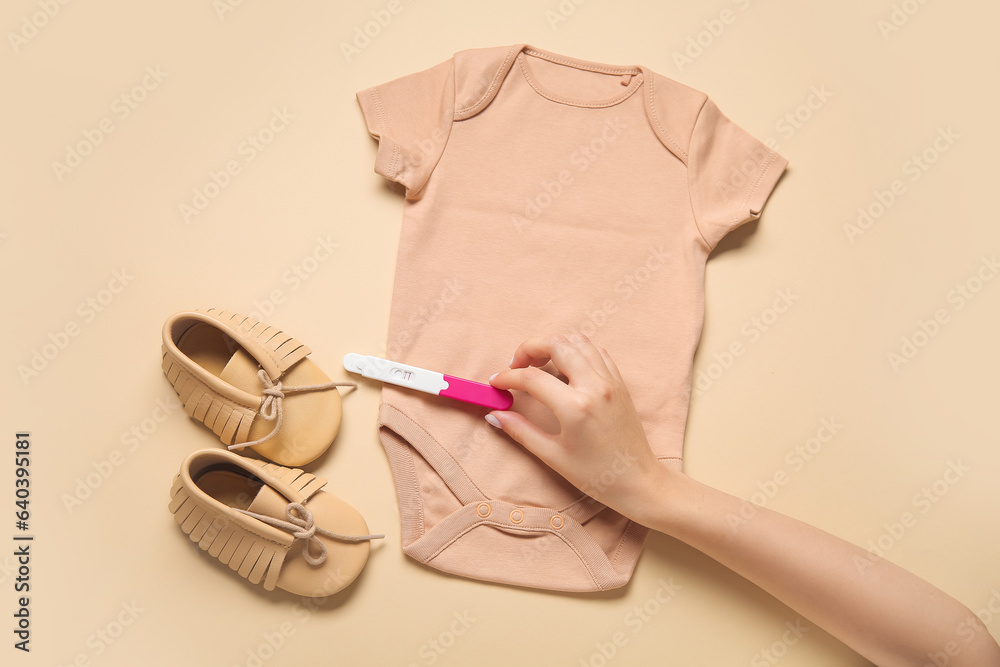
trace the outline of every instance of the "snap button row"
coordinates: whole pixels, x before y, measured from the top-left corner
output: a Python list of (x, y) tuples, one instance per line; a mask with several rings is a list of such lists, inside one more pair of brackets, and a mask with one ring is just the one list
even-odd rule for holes
[[(476, 509), (477, 515), (482, 518), (486, 518), (491, 515), (492, 509), (488, 503), (483, 502), (478, 505)], [(517, 524), (523, 523), (525, 516), (522, 510), (515, 509), (510, 512), (509, 518), (512, 523)], [(558, 530), (565, 526), (565, 520), (561, 515), (555, 514), (550, 519), (550, 524), (553, 529)]]

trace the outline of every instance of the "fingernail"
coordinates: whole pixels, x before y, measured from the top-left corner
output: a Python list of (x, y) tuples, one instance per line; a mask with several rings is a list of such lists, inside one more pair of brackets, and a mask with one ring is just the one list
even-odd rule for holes
[(512, 356), (512, 357), (508, 364), (509, 367), (513, 367), (512, 366), (514, 360), (514, 356)]
[(486, 421), (492, 426), (500, 429), (501, 425), (497, 417), (490, 413), (485, 416)]
[(493, 373), (489, 378), (489, 382), (492, 382), (493, 380), (499, 373)]

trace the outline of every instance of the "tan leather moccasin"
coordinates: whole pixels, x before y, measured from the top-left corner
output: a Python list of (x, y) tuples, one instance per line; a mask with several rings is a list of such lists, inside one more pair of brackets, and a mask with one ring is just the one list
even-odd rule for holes
[(338, 498), (321, 490), (327, 481), (306, 472), (240, 456), (224, 450), (207, 449), (195, 452), (185, 459), (173, 483), (169, 508), (183, 531), (204, 550), (255, 584), (263, 583), (265, 590), (279, 588), (300, 596), (321, 597), (337, 593), (353, 582), (366, 564), (370, 549), (369, 541), (385, 536), (368, 534), (367, 523), (355, 509)]
[(339, 386), (357, 386), (354, 382), (333, 382), (308, 358), (311, 349), (277, 328), (226, 310), (207, 309), (176, 313), (166, 320), (162, 332), (162, 369), (178, 394), (187, 414), (212, 429), (229, 449), (237, 451), (249, 446), (266, 458), (283, 465), (300, 466), (313, 461), (331, 445), (339, 430), (342, 413)]

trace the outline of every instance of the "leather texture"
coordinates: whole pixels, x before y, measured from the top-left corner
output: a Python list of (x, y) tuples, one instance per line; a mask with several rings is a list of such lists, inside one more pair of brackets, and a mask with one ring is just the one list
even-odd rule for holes
[[(177, 313), (168, 318), (162, 329), (162, 370), (179, 396), (185, 411), (191, 418), (206, 425), (228, 446), (260, 440), (276, 426), (261, 416), (265, 388), (257, 374), (262, 368), (274, 382), (281, 382), (290, 387), (329, 383), (329, 378), (307, 357), (312, 351), (295, 338), (272, 326), (233, 312), (211, 308)], [(300, 466), (313, 461), (331, 445), (339, 430), (342, 414), (339, 390), (291, 394), (284, 397), (282, 427), (271, 439), (251, 447), (261, 455), (281, 465)]]
[(229, 451), (208, 449), (195, 452), (186, 458), (172, 484), (169, 509), (183, 532), (202, 549), (254, 584), (262, 584), (266, 590), (282, 589), (300, 596), (321, 597), (336, 593), (352, 583), (365, 566), (370, 550), (368, 541), (342, 541), (317, 533), (312, 539), (320, 540), (326, 549), (326, 558), (318, 565), (310, 564), (301, 552), (308, 544), (290, 533), (239, 511), (246, 510), (284, 520), (289, 503), (298, 503), (311, 511), (316, 526), (344, 535), (363, 536), (369, 532), (366, 522), (354, 508), (333, 495), (321, 490), (327, 483), (325, 479), (303, 471), (240, 456)]

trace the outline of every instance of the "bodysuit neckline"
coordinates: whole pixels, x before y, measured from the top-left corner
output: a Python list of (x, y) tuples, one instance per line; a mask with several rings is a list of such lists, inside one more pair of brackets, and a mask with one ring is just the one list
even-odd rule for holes
[[(641, 87), (644, 77), (643, 68), (636, 66), (618, 66), (592, 62), (564, 56), (526, 45), (520, 51), (516, 57), (519, 68), (528, 84), (541, 96), (551, 101), (567, 105), (588, 108), (600, 108), (614, 106), (627, 99)], [(529, 57), (540, 58), (560, 65), (598, 73), (628, 77), (627, 82), (621, 93), (603, 99), (593, 100), (572, 97), (555, 93), (541, 84), (531, 69)]]

